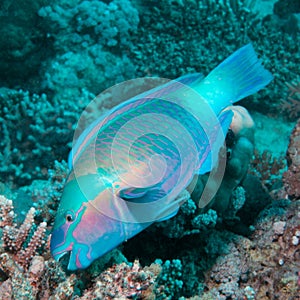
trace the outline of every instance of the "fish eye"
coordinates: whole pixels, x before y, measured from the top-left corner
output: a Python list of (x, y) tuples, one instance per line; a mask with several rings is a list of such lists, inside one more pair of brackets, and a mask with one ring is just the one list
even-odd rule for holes
[(70, 222), (74, 221), (75, 217), (75, 215), (73, 211), (67, 211), (65, 217), (67, 222)]

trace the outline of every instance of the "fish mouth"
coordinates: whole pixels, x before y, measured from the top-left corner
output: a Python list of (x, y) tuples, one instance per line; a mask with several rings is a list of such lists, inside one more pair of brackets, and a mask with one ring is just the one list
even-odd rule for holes
[(55, 253), (52, 254), (52, 255), (56, 261), (58, 261), (64, 266), (66, 266), (69, 271), (74, 271), (78, 269), (83, 267), (79, 264), (79, 262), (76, 254), (77, 253), (72, 250), (66, 250), (62, 251), (59, 251)]
[(66, 255), (70, 256), (71, 254), (71, 250), (66, 250), (64, 251), (60, 251), (56, 253), (52, 253), (52, 255), (56, 261), (60, 261), (60, 259), (61, 259)]
[(60, 251), (56, 253), (53, 253), (52, 255), (57, 262), (59, 261), (62, 265), (66, 266), (68, 270), (76, 270), (76, 268), (72, 267), (72, 262), (71, 264), (72, 258), (72, 250), (66, 250), (64, 251)]

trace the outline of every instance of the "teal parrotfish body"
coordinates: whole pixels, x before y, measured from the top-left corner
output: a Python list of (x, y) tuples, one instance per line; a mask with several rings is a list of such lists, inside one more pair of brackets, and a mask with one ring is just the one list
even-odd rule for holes
[(50, 246), (52, 255), (57, 260), (70, 251), (68, 269), (73, 270), (86, 268), (95, 260), (155, 222), (165, 220), (175, 215), (183, 201), (178, 195), (189, 185), (195, 175), (210, 172), (217, 162), (216, 158), (223, 143), (233, 115), (231, 110), (222, 110), (243, 98), (256, 92), (268, 84), (272, 79), (272, 75), (264, 69), (257, 57), (250, 43), (235, 52), (219, 65), (205, 78), (198, 74), (190, 74), (164, 84), (125, 101), (94, 122), (81, 134), (71, 151), (69, 160), (70, 173), (66, 182), (52, 232)]

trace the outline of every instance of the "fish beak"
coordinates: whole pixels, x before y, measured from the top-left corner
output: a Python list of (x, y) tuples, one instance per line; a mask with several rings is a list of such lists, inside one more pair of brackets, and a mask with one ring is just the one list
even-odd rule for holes
[(71, 252), (72, 251), (64, 251), (62, 252), (54, 253), (52, 254), (53, 258), (57, 261), (59, 261), (62, 257)]
[(65, 251), (61, 251), (52, 254), (54, 258), (57, 261), (61, 261), (59, 260), (63, 259), (63, 264), (68, 264), (67, 267), (68, 270), (73, 271), (77, 269), (77, 268), (74, 264), (72, 257), (73, 257), (73, 251), (71, 250), (67, 250)]

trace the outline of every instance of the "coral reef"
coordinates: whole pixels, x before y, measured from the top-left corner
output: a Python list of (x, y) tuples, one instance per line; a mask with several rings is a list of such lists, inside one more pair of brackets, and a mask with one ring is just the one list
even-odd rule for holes
[(154, 288), (156, 277), (160, 274), (161, 268), (159, 264), (153, 264), (148, 267), (142, 268), (137, 260), (130, 267), (128, 264), (124, 263), (118, 265), (114, 265), (103, 272), (99, 276), (93, 280), (94, 282), (93, 286), (86, 291), (82, 297), (75, 297), (74, 299), (88, 300), (97, 299), (150, 299), (156, 300)]
[[(103, 1), (89, 0), (37, 1), (3, 0), (0, 6), (0, 53), (0, 83), (7, 88), (0, 88), (0, 130), (2, 134), (0, 145), (0, 193), (7, 197), (0, 196), (0, 299), (109, 299), (130, 297), (134, 299), (236, 299), (297, 299), (300, 292), (299, 242), (300, 238), (299, 200), (300, 190), (298, 145), (300, 120), (294, 128), (287, 153), (288, 171), (280, 157), (277, 143), (264, 140), (271, 152), (256, 151), (248, 174), (247, 168), (253, 149), (253, 125), (247, 115), (241, 129), (233, 125), (227, 138), (228, 164), (221, 189), (209, 207), (200, 210), (197, 205), (198, 196), (192, 195), (181, 207), (176, 217), (156, 224), (97, 261), (89, 269), (75, 273), (68, 273), (63, 259), (58, 263), (52, 259), (44, 240), (51, 228), (68, 170), (65, 161), (71, 146), (72, 137), (80, 112), (99, 92), (115, 83), (138, 76), (160, 76), (171, 78), (196, 71), (206, 73), (231, 52), (250, 41), (275, 77), (271, 87), (241, 104), (275, 117), (281, 114), (293, 120), (299, 117), (299, 74), (300, 56), (299, 5), (297, 1), (277, 1), (272, 15), (258, 14), (255, 10), (260, 5), (251, 0), (209, 1), (169, 0), (155, 1), (123, 0)], [(122, 100), (122, 95), (112, 96), (107, 92), (102, 100), (89, 110), (88, 120), (93, 119), (97, 111), (101, 114)], [(206, 181), (204, 175), (194, 192), (200, 194)], [(275, 138), (282, 140), (289, 135), (279, 130)], [(275, 131), (269, 119), (270, 126), (264, 131)], [(236, 112), (235, 117), (243, 117), (243, 112)]]
[(57, 2), (42, 8), (37, 12), (42, 19), (48, 35), (52, 37), (56, 55), (55, 58), (44, 63), (45, 75), (43, 79), (43, 87), (51, 91), (55, 98), (63, 98), (68, 99), (70, 96), (75, 97), (80, 94), (80, 90), (83, 88), (97, 94), (112, 85), (123, 81), (135, 77), (135, 67), (128, 55), (132, 49), (132, 36), (136, 32), (139, 21), (138, 11), (133, 6), (129, 0), (117, 0), (111, 1), (107, 4), (101, 1), (90, 0), (86, 1), (74, 1), (73, 6), (66, 2)]
[(299, 117), (300, 111), (300, 80), (295, 80), (290, 83), (286, 83), (289, 89), (289, 93), (287, 99), (288, 100), (282, 100), (282, 111), (287, 113), (289, 119), (293, 120)]
[(239, 282), (247, 282), (247, 275), (249, 266), (246, 263), (244, 254), (245, 254), (243, 250), (238, 248), (244, 244), (247, 245), (247, 239), (235, 237), (232, 242), (229, 243), (228, 248), (228, 254), (223, 256), (219, 256), (216, 260), (216, 262), (206, 276), (207, 279), (205, 283), (209, 291), (207, 294), (210, 294), (212, 298), (217, 299), (226, 299), (230, 298), (235, 299), (242, 299), (244, 294), (244, 290), (240, 288)]
[(171, 261), (167, 260), (162, 264), (162, 260), (155, 260), (160, 265), (162, 265), (161, 274), (158, 278), (157, 281), (156, 299), (176, 299), (180, 297), (183, 285), (182, 276), (183, 275), (182, 270), (182, 262), (178, 259), (174, 259)]
[[(66, 275), (59, 263), (55, 262), (50, 256), (48, 247), (42, 252), (42, 256), (38, 254), (37, 250), (44, 244), (44, 238), (46, 226), (46, 222), (42, 222), (35, 230), (34, 219), (35, 208), (31, 208), (21, 226), (14, 223), (15, 215), (14, 208), (11, 200), (6, 199), (4, 196), (0, 196), (0, 229), (2, 229), (2, 244), (0, 244), (0, 282), (0, 299), (6, 300), (15, 299), (70, 299), (76, 295), (75, 288), (78, 280), (82, 280), (81, 276), (77, 276), (73, 274)], [(136, 299), (155, 299), (154, 288), (155, 284), (155, 280), (161, 271), (160, 264), (152, 264), (151, 266), (142, 268), (136, 260), (131, 266), (125, 263), (115, 265), (105, 270), (99, 275), (89, 282), (90, 287), (85, 291), (81, 297), (77, 296), (72, 299), (111, 299), (129, 297)], [(113, 261), (117, 258), (116, 252), (114, 252), (115, 257)]]
[[(44, 1), (37, 1), (26, 5), (21, 1), (4, 1), (0, 11), (6, 17), (14, 15), (12, 19), (3, 18), (2, 41), (5, 60), (1, 66), (6, 69), (0, 74), (9, 74), (3, 79), (6, 85), (11, 87), (20, 76), (32, 82), (25, 87), (39, 93), (43, 92), (56, 99), (74, 99), (74, 104), (81, 95), (83, 88), (94, 93), (98, 93), (113, 84), (134, 77), (154, 74), (170, 78), (175, 78), (182, 74), (197, 71), (205, 73), (236, 48), (250, 41), (254, 42), (267, 65), (273, 68), (272, 72), (275, 77), (274, 88), (255, 97), (256, 108), (260, 110), (278, 112), (278, 101), (283, 98), (285, 92), (283, 78), (290, 83), (297, 75), (300, 60), (299, 49), (299, 32), (289, 33), (282, 30), (283, 26), (274, 15), (258, 16), (254, 9), (255, 1), (168, 1), (141, 1), (115, 0), (111, 2), (74, 0), (70, 3), (65, 1), (54, 1), (46, 6)], [(287, 6), (280, 0), (276, 7), (286, 6), (283, 10), (277, 10), (284, 15), (298, 12), (298, 8), (291, 5)], [(284, 13), (287, 8), (292, 8), (290, 13)], [(17, 71), (22, 67), (22, 72)]]
[(280, 0), (276, 2), (274, 6), (274, 13), (281, 17), (288, 17), (290, 14), (295, 13), (300, 13), (300, 6), (299, 2), (295, 2), (292, 0)]
[[(0, 227), (2, 230), (2, 239), (4, 248), (8, 249), (13, 255), (13, 260), (20, 266), (24, 269), (27, 270), (31, 261), (39, 248), (45, 243), (44, 238), (47, 224), (44, 222), (40, 223), (38, 227), (34, 231), (30, 237), (29, 233), (33, 230), (35, 209), (31, 208), (27, 214), (25, 219), (21, 226), (18, 229), (18, 225), (14, 221), (15, 216), (14, 212), (14, 208), (11, 200), (6, 199), (4, 196), (0, 196)], [(25, 242), (28, 238), (29, 240), (26, 246), (24, 246)]]
[[(162, 234), (169, 238), (181, 238), (194, 234), (199, 233), (201, 229), (214, 227), (215, 221), (218, 215), (212, 210), (206, 213), (200, 214), (196, 204), (193, 200), (189, 198), (181, 207), (178, 213), (175, 218), (172, 218), (164, 222), (160, 222), (155, 224), (155, 228), (160, 230)], [(150, 227), (149, 231), (153, 230)]]
[(300, 289), (298, 282), (298, 273), (300, 266), (299, 254), (300, 246), (298, 237), (299, 233), (300, 216), (299, 213), (300, 204), (298, 200), (290, 206), (284, 215), (270, 217), (259, 222), (256, 226), (257, 228), (254, 234), (253, 238), (255, 245), (250, 252), (250, 259), (249, 263), (250, 269), (250, 276), (248, 284), (251, 282), (251, 286), (256, 290), (257, 299), (262, 299), (266, 297), (282, 299), (295, 299), (299, 293)]
[(32, 94), (21, 90), (17, 91), (3, 88), (0, 91), (0, 109), (2, 113), (0, 119), (0, 127), (3, 134), (0, 144), (0, 180), (8, 184), (24, 185), (35, 179), (47, 179), (47, 170), (52, 167), (55, 160), (60, 160), (66, 158), (71, 147), (72, 134), (76, 124), (80, 111), (88, 101), (90, 95), (86, 93), (81, 100), (77, 98), (77, 103), (81, 104), (74, 108), (73, 102), (69, 101), (61, 102), (56, 102), (47, 98), (45, 94), (40, 95)]
[[(143, 6), (140, 16), (140, 24), (141, 28), (138, 32), (137, 42), (134, 46), (134, 53), (133, 58), (138, 68), (138, 75), (153, 74), (163, 76), (167, 78), (173, 78), (178, 77), (178, 75), (197, 71), (205, 74), (210, 70), (229, 53), (233, 51), (236, 46), (247, 43), (250, 39), (247, 37), (251, 24), (255, 29), (256, 16), (250, 9), (246, 9), (243, 1), (173, 1), (166, 0), (158, 2), (152, 1), (148, 1), (144, 4), (138, 3)], [(149, 57), (146, 66), (143, 62), (143, 57)]]
[[(108, 2), (75, 0), (70, 3), (54, 1), (46, 7), (43, 0), (28, 4), (24, 9), (24, 3), (7, 1), (1, 6), (3, 15), (16, 15), (16, 24), (11, 25), (18, 27), (16, 38), (7, 38), (2, 42), (15, 41), (18, 46), (6, 48), (4, 57), (20, 54), (19, 69), (21, 62), (34, 61), (39, 68), (39, 74), (29, 75), (24, 72), (24, 68), (30, 72), (36, 67), (23, 68), (21, 72), (14, 71), (7, 79), (16, 78), (18, 74), (25, 74), (33, 83), (28, 85), (23, 82), (13, 86), (25, 88), (31, 92), (1, 90), (1, 109), (5, 115), (0, 121), (5, 137), (0, 146), (1, 154), (1, 181), (12, 181), (18, 185), (28, 184), (32, 179), (44, 178), (44, 174), (54, 160), (66, 159), (70, 147), (66, 147), (71, 138), (79, 113), (93, 96), (111, 85), (136, 76), (155, 75), (172, 78), (195, 71), (206, 73), (227, 55), (241, 45), (252, 41), (268, 67), (272, 66), (275, 79), (272, 89), (262, 92), (249, 102), (251, 107), (267, 113), (278, 113), (280, 99), (284, 99), (286, 90), (282, 77), (289, 83), (296, 78), (300, 61), (298, 44), (299, 34), (293, 36), (283, 31), (272, 17), (260, 18), (253, 12), (251, 1), (167, 1), (142, 3), (141, 1), (116, 0)], [(26, 31), (27, 25), (22, 30), (17, 21), (30, 13), (28, 24), (34, 23), (35, 33), (34, 37)], [(48, 59), (41, 60), (33, 56), (22, 53), (27, 51), (27, 43), (32, 44), (33, 50), (27, 53), (37, 52), (35, 47), (42, 49)], [(14, 35), (15, 29), (5, 31)], [(26, 43), (22, 42), (23, 36), (27, 36)], [(35, 109), (34, 103), (40, 103)], [(39, 94), (33, 96), (33, 91)], [(29, 120), (22, 124), (23, 120)]]
[(12, 258), (6, 253), (1, 255), (0, 261), (1, 263), (0, 269), (6, 274), (7, 278), (3, 283), (0, 283), (0, 294), (3, 300), (20, 299), (28, 299), (32, 300), (41, 299), (48, 299), (52, 300), (57, 299), (69, 300), (73, 296), (76, 276), (75, 273), (67, 277), (56, 262), (51, 259), (47, 260), (42, 256), (34, 256), (27, 272), (19, 268)]
[(48, 180), (33, 180), (30, 186), (25, 186), (20, 188), (18, 193), (15, 198), (14, 204), (15, 208), (19, 211), (25, 211), (30, 208), (27, 206), (29, 205), (33, 206), (36, 210), (36, 220), (41, 221), (47, 221), (48, 224), (52, 224), (54, 220), (57, 208), (60, 200), (64, 185), (65, 181), (69, 171), (67, 165), (66, 161), (59, 162), (55, 160), (53, 169), (48, 169), (47, 172)]
[(15, 0), (17, 1), (3, 0), (0, 5), (0, 56), (0, 86), (17, 87), (22, 86), (23, 89), (29, 86), (35, 90), (38, 86), (38, 79), (41, 63), (51, 55), (51, 44), (44, 31), (40, 26), (39, 18), (37, 12), (42, 5), (43, 0), (38, 0), (33, 2), (29, 1)]
[[(280, 111), (279, 100), (285, 97), (286, 87), (283, 79), (289, 82), (297, 78), (300, 59), (299, 43), (300, 33), (296, 32), (292, 34), (282, 30), (282, 26), (274, 15), (265, 16), (262, 20), (252, 9), (246, 6), (248, 1), (164, 1), (149, 1), (143, 5), (140, 14), (140, 28), (132, 57), (137, 69), (138, 77), (151, 74), (172, 78), (178, 77), (178, 75), (197, 71), (205, 74), (219, 62), (237, 47), (245, 44), (251, 41), (261, 56), (265, 64), (271, 71), (275, 78), (272, 84), (272, 88), (262, 92), (252, 97), (252, 101), (243, 101), (242, 105), (268, 114), (272, 113), (278, 115)], [(146, 66), (144, 57), (148, 57)]]
[(252, 299), (247, 296), (248, 291), (255, 295), (255, 299), (296, 299), (300, 289), (298, 282), (299, 258), (299, 224), (300, 219), (299, 212), (299, 200), (288, 208), (287, 213), (280, 216), (276, 215), (262, 220), (256, 224), (256, 229), (250, 239), (237, 237), (228, 245), (229, 249), (227, 255), (218, 257), (213, 267), (206, 275), (205, 284), (209, 291), (202, 295), (201, 299), (244, 299)]
[(291, 199), (299, 199), (300, 195), (300, 164), (299, 155), (298, 151), (300, 150), (300, 121), (299, 119), (294, 128), (290, 137), (290, 141), (287, 152), (287, 157), (288, 169), (283, 175), (283, 181), (285, 190)]
[(273, 156), (271, 152), (266, 150), (261, 154), (256, 148), (254, 151), (254, 156), (251, 162), (251, 166), (249, 169), (249, 173), (254, 175), (258, 177), (261, 183), (266, 190), (270, 193), (275, 190), (281, 188), (281, 178), (284, 171), (286, 167), (285, 160), (283, 157), (277, 158)]

